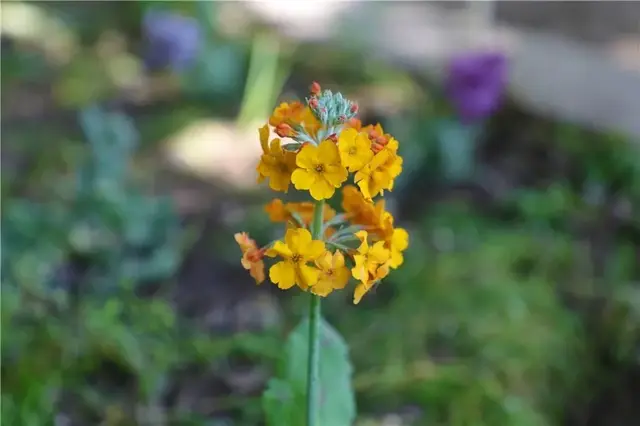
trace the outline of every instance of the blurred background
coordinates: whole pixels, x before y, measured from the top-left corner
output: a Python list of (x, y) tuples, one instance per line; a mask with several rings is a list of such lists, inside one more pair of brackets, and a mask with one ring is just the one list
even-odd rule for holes
[(263, 423), (260, 395), (278, 360), (284, 337), (306, 311), (306, 294), (280, 291), (268, 282), (258, 287), (242, 267), (233, 234), (244, 229), (263, 244), (283, 231), (269, 222), (262, 205), (277, 194), (255, 185), (255, 165), (260, 151), (257, 130), (280, 100), (304, 98), (313, 79), (359, 102), (363, 122), (380, 123), (399, 140), (405, 168), (388, 200), (400, 225), (412, 236), (404, 265), (355, 308), (350, 291), (335, 293), (323, 303), (324, 315), (350, 342), (360, 426), (448, 425), (457, 426), (627, 426), (640, 422), (640, 2), (348, 2), (326, 1), (202, 2), (96, 2), (2, 2), (2, 313), (2, 423), (8, 426), (169, 426), (255, 426)]

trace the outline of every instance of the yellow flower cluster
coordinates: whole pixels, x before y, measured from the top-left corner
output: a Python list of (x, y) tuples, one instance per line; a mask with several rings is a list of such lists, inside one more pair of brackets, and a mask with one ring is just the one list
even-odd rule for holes
[[(352, 277), (357, 281), (354, 296), (355, 304), (378, 282), (403, 263), (403, 252), (408, 246), (408, 234), (404, 229), (394, 227), (394, 218), (385, 208), (384, 200), (380, 199), (374, 203), (373, 198), (393, 189), (394, 180), (402, 172), (402, 159), (398, 154), (398, 141), (384, 131), (380, 125), (362, 127), (356, 116), (358, 107), (340, 94), (334, 94), (329, 91), (322, 93), (318, 84), (314, 83), (305, 104), (300, 102), (282, 103), (274, 111), (267, 124), (258, 130), (263, 153), (257, 167), (258, 183), (267, 180), (271, 189), (286, 193), (292, 183), (296, 190), (307, 191), (316, 202), (285, 202), (276, 198), (264, 208), (272, 221), (286, 223), (286, 232), (283, 240), (275, 241), (261, 248), (243, 232), (235, 235), (242, 252), (242, 265), (259, 284), (265, 279), (264, 256), (280, 259), (269, 268), (269, 279), (281, 289), (288, 289), (297, 285), (300, 289), (325, 297), (335, 290), (344, 289)], [(322, 201), (332, 198), (338, 188), (342, 188), (342, 208), (344, 213), (340, 214)], [(315, 240), (310, 231), (313, 225), (314, 210), (322, 207), (322, 228)], [(270, 139), (271, 127), (278, 138)], [(355, 185), (345, 184), (351, 177)]]

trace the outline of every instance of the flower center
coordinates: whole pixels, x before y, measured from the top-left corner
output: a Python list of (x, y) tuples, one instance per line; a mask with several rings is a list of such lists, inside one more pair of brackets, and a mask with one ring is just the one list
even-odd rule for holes
[(299, 254), (295, 254), (291, 257), (291, 261), (294, 263), (298, 263), (302, 260), (302, 256)]
[(323, 173), (325, 170), (325, 169), (324, 165), (320, 164), (319, 164), (315, 167), (315, 171), (319, 173)]
[(356, 155), (357, 151), (357, 148), (355, 147), (350, 147), (349, 151), (348, 149), (348, 154), (352, 156)]

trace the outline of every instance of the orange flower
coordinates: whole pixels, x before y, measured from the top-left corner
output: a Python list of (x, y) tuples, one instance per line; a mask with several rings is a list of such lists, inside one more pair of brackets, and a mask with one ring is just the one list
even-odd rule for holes
[(281, 124), (288, 124), (292, 121), (294, 122), (298, 122), (302, 112), (305, 107), (301, 102), (293, 101), (295, 102), (288, 103), (284, 102), (274, 109), (272, 115), (269, 119), (269, 124), (274, 127), (276, 127)]
[(347, 185), (342, 189), (343, 195), (342, 207), (348, 220), (355, 225), (361, 225), (372, 229), (371, 233), (379, 226), (385, 206), (385, 202), (381, 199), (374, 204), (372, 201), (368, 201), (356, 187), (351, 185)]
[[(279, 199), (274, 199), (265, 206), (265, 210), (269, 215), (271, 221), (276, 222), (284, 222), (292, 219), (292, 213), (297, 214), (301, 219), (304, 225), (309, 226), (312, 221), (315, 204), (311, 202), (285, 203)], [(327, 204), (324, 204), (323, 219), (326, 221), (332, 219), (336, 214), (335, 210)]]
[(295, 128), (302, 127), (310, 135), (315, 136), (322, 125), (315, 117), (310, 108), (299, 102), (295, 101), (290, 103), (284, 102), (274, 109), (273, 113), (269, 120), (269, 124), (280, 131), (279, 135), (282, 137), (287, 136), (292, 137), (296, 135)]
[(265, 249), (259, 249), (255, 241), (249, 237), (247, 233), (243, 232), (241, 233), (236, 233), (234, 237), (242, 252), (242, 256), (241, 263), (244, 268), (250, 272), (250, 274), (255, 280), (257, 284), (261, 284), (265, 279), (264, 264), (263, 260)]

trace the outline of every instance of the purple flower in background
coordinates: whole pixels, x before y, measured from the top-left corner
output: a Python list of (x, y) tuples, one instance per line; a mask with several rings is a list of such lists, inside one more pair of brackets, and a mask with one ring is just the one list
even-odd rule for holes
[(146, 43), (146, 48), (144, 56), (144, 61), (147, 68), (153, 70), (169, 67), (177, 71), (183, 70), (189, 66), (196, 58), (200, 47), (201, 35), (198, 23), (195, 19), (166, 11), (151, 10), (146, 13), (143, 19), (143, 32)]
[(472, 52), (455, 57), (450, 61), (446, 85), (446, 89), (449, 99), (454, 105), (461, 119), (466, 122), (473, 121), (487, 117), (499, 107), (506, 84), (507, 76), (507, 60), (503, 54), (494, 52)]

